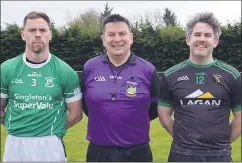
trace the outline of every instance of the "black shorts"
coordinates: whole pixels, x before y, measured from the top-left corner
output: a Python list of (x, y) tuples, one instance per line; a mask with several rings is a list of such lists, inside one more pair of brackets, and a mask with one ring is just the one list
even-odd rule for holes
[(86, 162), (152, 162), (153, 158), (152, 157), (152, 153), (150, 148), (149, 143), (141, 144), (126, 148), (119, 147), (115, 146), (99, 146), (92, 143), (89, 143), (86, 156)]
[(232, 162), (232, 157), (229, 155), (213, 156), (206, 156), (190, 155), (186, 155), (173, 152), (170, 152), (168, 159), (168, 162)]

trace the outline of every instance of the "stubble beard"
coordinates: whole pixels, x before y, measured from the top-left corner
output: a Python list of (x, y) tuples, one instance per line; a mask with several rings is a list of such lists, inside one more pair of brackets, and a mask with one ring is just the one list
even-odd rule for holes
[(44, 45), (43, 43), (41, 47), (34, 47), (34, 45), (32, 45), (32, 50), (35, 54), (39, 54), (43, 52), (44, 50)]

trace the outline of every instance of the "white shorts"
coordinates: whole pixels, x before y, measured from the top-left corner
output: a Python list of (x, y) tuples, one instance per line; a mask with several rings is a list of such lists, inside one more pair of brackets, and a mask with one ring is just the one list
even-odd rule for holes
[(37, 161), (42, 162), (47, 161), (52, 162), (50, 161), (67, 162), (64, 145), (61, 139), (54, 135), (49, 136), (37, 137), (18, 137), (10, 135), (8, 135), (6, 139), (4, 153), (3, 158), (3, 162), (20, 162)]

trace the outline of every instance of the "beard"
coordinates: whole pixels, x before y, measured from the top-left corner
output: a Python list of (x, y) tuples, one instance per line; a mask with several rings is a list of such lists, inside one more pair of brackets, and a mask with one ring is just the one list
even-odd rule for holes
[(41, 54), (39, 53), (43, 52), (44, 48), (44, 43), (37, 43), (40, 45), (36, 45), (36, 43), (33, 43), (32, 46), (32, 51), (37, 54)]

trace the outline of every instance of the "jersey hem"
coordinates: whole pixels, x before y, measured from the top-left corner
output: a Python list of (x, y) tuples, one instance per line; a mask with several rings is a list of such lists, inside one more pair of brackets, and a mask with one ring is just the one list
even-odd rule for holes
[(18, 135), (20, 134), (8, 133), (8, 135), (9, 135), (21, 138), (35, 138), (42, 137), (55, 136), (59, 138), (60, 138), (64, 137), (62, 135), (64, 134), (58, 133), (49, 134), (37, 135), (30, 135), (32, 136), (26, 135), (20, 135), (22, 134)]
[(94, 144), (98, 146), (109, 147), (115, 147), (128, 148), (139, 145), (144, 144), (146, 144), (150, 142), (150, 140), (139, 142), (132, 144), (118, 144), (110, 142), (111, 143), (100, 143), (96, 142), (90, 138), (87, 137), (87, 139), (89, 142)]
[(231, 151), (230, 150), (222, 152), (207, 152), (203, 153), (198, 151), (191, 151), (195, 153), (187, 152), (183, 152), (172, 149), (171, 148), (171, 152), (180, 154), (184, 155), (195, 156), (220, 156), (227, 155), (231, 155)]
[[(173, 140), (171, 147), (171, 150), (169, 151), (176, 153), (182, 154), (185, 155), (202, 156), (216, 156), (227, 155), (231, 155), (231, 148), (230, 146), (224, 147), (213, 148), (209, 147), (206, 149), (190, 149), (188, 145), (185, 146), (187, 147), (182, 146), (177, 143), (176, 144)], [(200, 145), (196, 146), (199, 147), (199, 146)]]

